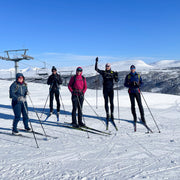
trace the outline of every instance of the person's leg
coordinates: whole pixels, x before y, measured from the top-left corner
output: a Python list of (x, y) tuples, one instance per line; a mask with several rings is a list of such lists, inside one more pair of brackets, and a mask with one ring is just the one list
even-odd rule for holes
[(135, 108), (135, 94), (133, 93), (129, 93), (130, 100), (131, 104), (131, 110), (135, 123), (137, 120), (137, 118)]
[[(21, 104), (21, 109), (23, 117), (24, 128), (27, 129), (29, 129), (28, 122), (28, 118), (29, 120), (28, 115), (28, 111), (27, 102)], [(24, 106), (25, 106), (25, 107), (24, 108)]]
[(72, 95), (72, 107), (73, 105), (72, 114), (72, 124), (77, 124), (76, 119), (76, 112), (78, 105), (78, 100), (76, 96), (77, 95)]
[(142, 122), (145, 123), (146, 123), (144, 115), (144, 110), (142, 104), (140, 93), (136, 93), (136, 101), (137, 101), (140, 113)]
[(59, 90), (56, 90), (55, 94), (55, 98), (57, 103), (57, 112), (61, 111), (60, 110), (60, 105), (59, 94), (60, 96)]
[(54, 95), (54, 91), (52, 89), (50, 92), (50, 112), (53, 112), (53, 103)]
[(84, 123), (82, 121), (82, 114), (83, 116), (82, 112), (84, 97), (82, 96), (78, 96), (79, 99), (78, 104), (78, 121), (79, 125), (84, 125)]
[(111, 118), (114, 119), (114, 101), (113, 103), (114, 99), (114, 90), (113, 90), (109, 92), (110, 105), (111, 113)]
[(104, 99), (105, 105), (105, 110), (107, 115), (109, 115), (109, 111), (108, 100), (108, 94), (107, 90), (103, 90)]
[(12, 102), (12, 106), (14, 113), (15, 116), (13, 122), (13, 129), (11, 129), (15, 132), (19, 131), (17, 129), (17, 125), (20, 119), (21, 115), (21, 104), (16, 102)]

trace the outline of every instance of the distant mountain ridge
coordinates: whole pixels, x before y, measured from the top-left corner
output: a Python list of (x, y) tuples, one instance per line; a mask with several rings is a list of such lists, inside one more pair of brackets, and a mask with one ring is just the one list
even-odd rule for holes
[[(135, 65), (138, 73), (140, 73), (143, 79), (144, 85), (142, 86), (142, 90), (148, 92), (155, 92), (169, 94), (180, 95), (180, 60), (164, 60), (156, 62), (151, 64), (147, 64), (143, 61), (139, 60), (131, 60), (133, 61), (127, 60), (129, 61), (123, 61), (115, 62), (111, 63), (112, 70), (118, 71), (120, 82), (119, 80), (118, 89), (124, 89), (124, 81), (125, 77), (130, 71), (129, 67), (133, 64)], [(42, 83), (46, 83), (48, 75), (52, 74), (51, 73), (51, 69), (30, 68), (22, 69), (22, 71), (27, 81)], [(94, 70), (94, 65), (90, 66), (83, 66), (83, 74), (87, 79), (88, 87), (92, 89), (102, 89), (102, 79), (100, 75)], [(75, 74), (76, 67), (66, 67), (64, 68), (57, 68), (61, 73), (61, 74), (64, 79), (64, 85), (68, 85), (67, 84), (72, 74)], [(14, 77), (13, 73), (15, 69), (11, 69), (7, 70), (0, 70), (0, 79), (10, 79)], [(105, 69), (105, 64), (99, 63), (99, 69)], [(118, 85), (115, 85), (115, 89), (116, 87)]]

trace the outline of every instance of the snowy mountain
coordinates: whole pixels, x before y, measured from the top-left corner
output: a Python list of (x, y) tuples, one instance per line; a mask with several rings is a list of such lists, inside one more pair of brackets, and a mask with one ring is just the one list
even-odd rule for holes
[[(143, 78), (144, 86), (143, 84), (142, 90), (148, 92), (153, 92), (164, 93), (169, 94), (180, 95), (180, 84), (179, 80), (180, 76), (180, 61), (176, 60), (165, 60), (154, 63), (149, 65), (144, 62), (140, 60), (131, 60), (126, 61), (122, 61), (110, 63), (112, 64), (112, 70), (118, 71), (120, 81), (118, 85), (119, 88), (122, 89), (124, 88), (124, 82), (125, 76), (129, 73), (129, 69), (130, 65), (134, 64), (137, 68), (137, 72), (141, 74)], [(51, 74), (51, 69), (35, 68), (30, 67), (25, 69), (21, 70), (25, 76), (27, 81), (31, 82), (46, 83), (48, 75)], [(102, 78), (98, 75), (94, 69), (94, 65), (89, 66), (83, 66), (83, 74), (87, 79), (88, 87), (94, 89), (98, 87), (99, 89), (102, 88)], [(68, 85), (67, 84), (72, 74), (75, 74), (76, 67), (56, 67), (61, 74), (64, 79), (64, 85)], [(13, 68), (8, 70), (0, 70), (0, 77), (3, 79), (12, 79), (14, 72)], [(104, 69), (105, 64), (99, 63), (99, 69)], [(97, 82), (98, 80), (98, 86)]]
[(180, 69), (180, 60), (162, 60), (157, 62), (152, 64), (153, 67), (159, 69), (168, 68), (175, 67), (179, 67)]
[[(116, 71), (124, 71), (129, 70), (130, 65), (135, 64), (137, 68), (140, 71), (144, 70), (148, 70), (154, 67), (150, 65), (149, 65), (144, 62), (140, 60), (127, 60), (129, 61), (125, 61), (113, 62), (112, 65), (112, 69)], [(38, 70), (39, 72), (40, 70), (46, 72), (51, 73), (51, 69), (46, 69), (34, 68), (30, 67), (30, 68), (23, 69), (21, 70), (27, 78), (28, 77), (34, 77), (34, 75), (38, 74)], [(83, 68), (83, 74), (86, 76), (92, 76), (96, 74), (96, 72), (94, 69), (94, 65), (90, 66), (82, 66)], [(71, 67), (57, 67), (58, 71), (62, 72), (62, 74), (67, 73), (63, 71), (73, 71), (73, 75), (75, 73), (76, 69), (77, 68), (73, 66)], [(10, 68), (12, 69), (6, 70), (4, 69), (0, 70), (0, 75), (2, 75), (1, 78), (5, 78), (10, 77), (10, 72), (14, 73), (14, 69)], [(103, 64), (99, 63), (99, 68), (104, 70), (105, 64)]]
[[(0, 180), (15, 179), (35, 179), (39, 180), (43, 179), (64, 180), (121, 180), (138, 180), (145, 179), (158, 180), (169, 179), (176, 180), (180, 179), (180, 123), (179, 119), (180, 107), (180, 97), (178, 96), (153, 93), (144, 93), (144, 96), (162, 133), (158, 132), (149, 112), (143, 101), (145, 115), (147, 123), (154, 132), (153, 134), (146, 134), (146, 129), (142, 124), (138, 123), (136, 133), (133, 132), (132, 118), (127, 90), (122, 90), (119, 92), (120, 108), (120, 120), (118, 119), (117, 104), (117, 97), (115, 92), (114, 104), (115, 102), (115, 123), (120, 131), (115, 131), (114, 127), (110, 125), (110, 136), (105, 136), (89, 133), (90, 138), (87, 138), (87, 133), (76, 130), (61, 127), (56, 122), (56, 116), (52, 116), (48, 121), (42, 124), (47, 134), (51, 136), (46, 140), (45, 136), (36, 135), (40, 148), (37, 149), (32, 134), (23, 132), (24, 137), (11, 136), (11, 130), (13, 117), (13, 113), (8, 93), (11, 81), (0, 80), (0, 141)], [(98, 109), (95, 108), (96, 104), (96, 91), (88, 89), (85, 97), (100, 117), (99, 119), (86, 102), (84, 102), (83, 112), (86, 124), (91, 127), (105, 131), (104, 118), (105, 114), (102, 90), (98, 90)], [(43, 84), (31, 83), (27, 83), (31, 98), (40, 116), (49, 91), (48, 86)], [(67, 122), (71, 122), (71, 95), (65, 86), (60, 89), (65, 110), (61, 106), (60, 123)], [(43, 133), (42, 129), (34, 111), (31, 103), (28, 98), (30, 120), (35, 131)], [(19, 122), (19, 128), (23, 128), (22, 122)], [(46, 117), (43, 113), (42, 120)], [(49, 111), (47, 106), (45, 112)]]
[[(157, 63), (148, 64), (141, 60), (128, 60), (126, 61), (120, 61), (111, 63), (112, 69), (119, 72), (122, 71), (129, 71), (129, 69), (130, 65), (134, 64), (136, 66), (137, 70), (138, 71), (142, 72), (143, 71), (148, 71), (152, 70), (159, 69), (174, 67), (180, 67), (180, 61), (176, 60), (164, 60), (156, 62)], [(21, 72), (23, 72), (26, 77), (33, 77), (36, 75), (38, 75), (38, 71), (51, 73), (51, 69), (46, 69), (27, 67), (29, 68), (22, 69)], [(82, 66), (83, 68), (83, 72), (85, 76), (92, 76), (96, 74), (96, 73), (94, 69), (94, 65), (90, 65), (92, 66)], [(0, 70), (0, 74), (1, 78), (10, 78), (11, 74), (14, 74), (14, 68), (10, 68), (12, 69), (2, 69)], [(73, 67), (57, 67), (58, 71), (62, 72), (62, 74), (67, 72), (63, 72), (65, 71), (73, 71), (73, 75), (75, 73), (76, 67), (72, 66)], [(105, 68), (105, 64), (99, 63), (99, 67), (100, 69), (104, 69)]]

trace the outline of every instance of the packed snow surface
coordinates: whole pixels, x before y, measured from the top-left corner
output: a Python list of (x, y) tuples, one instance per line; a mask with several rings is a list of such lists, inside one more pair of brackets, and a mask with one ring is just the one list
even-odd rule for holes
[[(52, 115), (47, 121), (42, 124), (47, 134), (51, 136), (46, 140), (45, 136), (36, 135), (38, 143), (40, 148), (36, 148), (35, 142), (33, 138), (33, 134), (22, 132), (25, 137), (12, 136), (11, 132), (13, 116), (13, 112), (11, 108), (11, 102), (8, 95), (9, 91), (10, 81), (0, 80), (0, 169), (0, 180), (12, 179), (11, 180), (17, 179), (21, 180), (30, 179), (43, 180), (41, 179), (58, 180), (98, 180), (123, 180), (134, 179), (138, 180), (143, 179), (155, 179), (159, 180), (164, 179), (176, 180), (180, 179), (180, 96), (151, 93), (143, 93), (161, 131), (159, 134), (155, 125), (147, 108), (143, 102), (147, 123), (154, 133), (148, 135), (144, 126), (138, 122), (137, 127), (137, 132), (133, 132), (132, 116), (130, 109), (130, 103), (127, 91), (119, 91), (120, 109), (120, 119), (118, 119), (117, 104), (117, 92), (115, 92), (114, 102), (115, 104), (115, 122), (119, 130), (117, 132), (111, 124), (109, 130), (112, 135), (105, 136), (89, 133), (89, 139), (87, 133), (77, 130), (64, 128), (57, 125), (56, 116)], [(98, 109), (96, 109), (96, 90), (87, 90), (85, 98), (99, 115), (99, 119), (86, 102), (84, 102), (83, 112), (86, 125), (100, 130), (105, 131), (104, 117), (105, 115), (102, 91), (98, 91)], [(40, 117), (48, 94), (48, 86), (43, 84), (28, 83), (30, 96)], [(71, 97), (67, 87), (61, 87), (61, 94), (65, 111), (61, 105), (60, 123), (71, 122)], [(29, 98), (27, 98), (29, 106), (29, 114), (30, 120), (35, 131), (43, 133), (42, 129), (40, 125)], [(22, 120), (19, 124), (19, 128), (23, 128)], [(45, 111), (48, 114), (48, 104)], [(42, 121), (46, 116), (42, 115)]]

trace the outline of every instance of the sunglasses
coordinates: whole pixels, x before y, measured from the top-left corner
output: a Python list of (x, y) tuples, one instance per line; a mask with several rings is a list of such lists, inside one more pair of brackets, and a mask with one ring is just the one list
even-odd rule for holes
[(78, 72), (82, 72), (82, 69), (78, 68), (77, 70)]
[(105, 67), (111, 67), (109, 65)]

